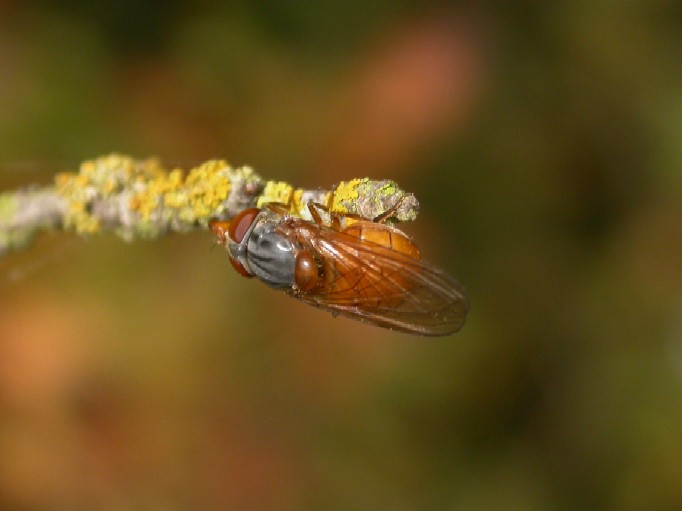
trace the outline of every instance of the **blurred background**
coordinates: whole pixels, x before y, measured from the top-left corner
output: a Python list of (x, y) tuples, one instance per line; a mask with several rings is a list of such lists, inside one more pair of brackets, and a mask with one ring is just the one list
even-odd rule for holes
[(373, 328), (317, 311), (236, 274), (208, 232), (128, 245), (112, 235), (83, 240), (60, 234), (43, 236), (30, 251), (4, 259), (0, 271), (0, 508), (10, 510), (220, 510), (629, 510), (682, 508), (682, 19), (682, 3), (669, 1), (439, 2), (422, 1), (276, 2), (83, 1), (33, 2), (0, 1), (0, 184), (3, 189), (50, 183), (54, 172), (76, 168), (81, 161), (115, 151), (189, 167), (216, 156), (306, 188), (324, 188), (351, 177), (393, 178), (420, 198), (423, 213), (404, 229), (417, 240), (425, 256), (455, 275), (469, 290), (472, 306), (467, 324), (456, 337), (427, 340)]

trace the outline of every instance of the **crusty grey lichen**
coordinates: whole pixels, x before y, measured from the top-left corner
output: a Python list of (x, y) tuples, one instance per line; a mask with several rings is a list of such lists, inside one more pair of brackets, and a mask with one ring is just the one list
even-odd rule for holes
[(34, 187), (0, 194), (0, 255), (26, 247), (37, 233), (44, 230), (65, 230), (87, 235), (113, 231), (126, 240), (157, 238), (168, 233), (205, 229), (209, 220), (216, 217), (229, 220), (244, 209), (273, 202), (285, 205), (291, 214), (309, 219), (308, 203), (322, 204), (331, 214), (356, 216), (372, 219), (388, 215), (387, 222), (414, 221), (418, 211), (418, 202), (414, 196), (401, 190), (392, 180), (376, 181), (365, 178), (340, 183), (331, 190), (304, 190), (295, 188), (288, 183), (264, 180), (249, 167), (232, 168), (225, 160), (211, 160), (186, 172), (177, 168), (168, 169), (157, 159), (137, 160), (128, 156), (113, 154), (82, 162), (78, 172), (65, 172), (57, 175), (52, 186), (40, 188)]

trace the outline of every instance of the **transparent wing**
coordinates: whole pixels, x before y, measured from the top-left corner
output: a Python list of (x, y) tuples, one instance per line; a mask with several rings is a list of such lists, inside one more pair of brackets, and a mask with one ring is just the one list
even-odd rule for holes
[(296, 291), (289, 292), (300, 300), (330, 312), (398, 331), (428, 336), (443, 336), (456, 332), (463, 326), (469, 306), (465, 291), (455, 279), (436, 267), (386, 247), (356, 238), (324, 226), (306, 224), (306, 231), (313, 229), (315, 236), (298, 237), (300, 243), (324, 262), (325, 280), (322, 289), (309, 294)]

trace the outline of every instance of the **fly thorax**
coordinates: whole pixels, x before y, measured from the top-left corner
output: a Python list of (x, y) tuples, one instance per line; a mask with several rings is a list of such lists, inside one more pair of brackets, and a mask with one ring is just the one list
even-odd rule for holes
[(255, 276), (270, 286), (276, 288), (288, 288), (293, 286), (296, 255), (295, 245), (287, 238), (281, 234), (272, 231), (266, 223), (256, 226), (248, 240), (246, 251), (246, 257), (248, 261), (249, 269)]

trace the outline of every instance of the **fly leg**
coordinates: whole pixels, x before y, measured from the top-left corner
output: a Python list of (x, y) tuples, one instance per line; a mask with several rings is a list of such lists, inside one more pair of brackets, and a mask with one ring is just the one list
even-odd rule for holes
[(330, 219), (329, 223), (329, 227), (337, 231), (341, 231), (341, 223), (340, 216), (336, 214), (331, 213), (328, 207), (317, 203), (309, 202), (308, 201), (307, 206), (308, 210), (314, 222), (318, 225), (325, 225), (325, 223), (321, 215), (320, 216), (320, 211), (324, 211), (328, 213)]
[(398, 210), (402, 203), (405, 197), (401, 196), (396, 202), (396, 203), (384, 212), (379, 215), (371, 220), (375, 223), (379, 223), (383, 224), (387, 222), (390, 217)]

